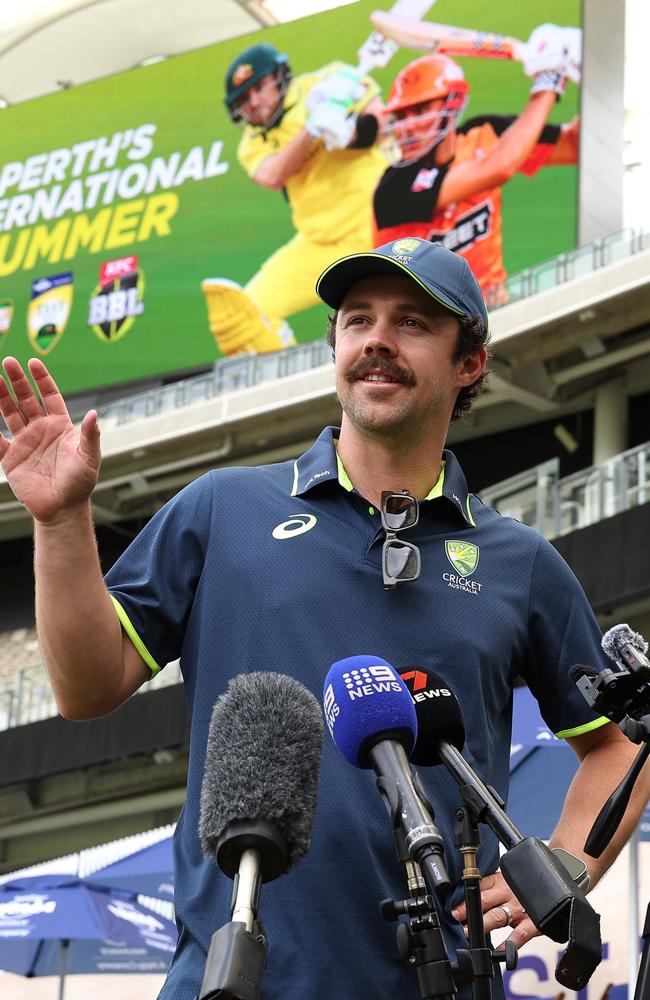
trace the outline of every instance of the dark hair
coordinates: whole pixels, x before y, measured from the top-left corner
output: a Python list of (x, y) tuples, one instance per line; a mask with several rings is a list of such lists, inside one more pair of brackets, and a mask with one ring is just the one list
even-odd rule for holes
[[(460, 327), (458, 338), (452, 361), (455, 365), (489, 343), (490, 336), (488, 328), (482, 317), (478, 316), (469, 317), (461, 316), (456, 316)], [(460, 389), (452, 413), (452, 420), (457, 419), (470, 410), (473, 400), (479, 396), (487, 387), (488, 381), (488, 373), (484, 372), (470, 385)], [(328, 315), (326, 334), (326, 341), (332, 349), (332, 354), (334, 358), (336, 330), (337, 310)]]

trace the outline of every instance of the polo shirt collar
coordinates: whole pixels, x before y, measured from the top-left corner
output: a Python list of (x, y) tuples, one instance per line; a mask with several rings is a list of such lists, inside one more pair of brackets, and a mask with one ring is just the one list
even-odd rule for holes
[[(336, 451), (335, 442), (340, 432), (338, 428), (326, 427), (309, 450), (294, 461), (291, 496), (304, 496), (321, 483), (332, 480), (338, 481), (344, 489), (351, 491), (353, 487)], [(462, 469), (452, 452), (445, 450), (442, 456), (444, 464), (439, 479), (426, 499), (431, 500), (443, 495), (458, 510), (468, 525), (475, 526), (470, 506), (470, 496)]]

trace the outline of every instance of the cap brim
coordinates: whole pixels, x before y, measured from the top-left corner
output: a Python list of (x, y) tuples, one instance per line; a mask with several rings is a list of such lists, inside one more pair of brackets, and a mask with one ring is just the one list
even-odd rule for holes
[(446, 293), (437, 288), (435, 284), (425, 282), (411, 271), (407, 266), (400, 262), (377, 253), (369, 252), (347, 256), (335, 262), (321, 274), (316, 285), (316, 292), (325, 303), (335, 310), (339, 309), (345, 296), (352, 285), (366, 277), (384, 274), (397, 274), (407, 276), (435, 300), (456, 315), (465, 315)]

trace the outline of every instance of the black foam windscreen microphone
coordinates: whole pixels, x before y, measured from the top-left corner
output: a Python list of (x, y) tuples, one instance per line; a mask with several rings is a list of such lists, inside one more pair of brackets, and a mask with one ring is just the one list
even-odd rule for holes
[(456, 697), (443, 679), (433, 671), (426, 667), (398, 667), (398, 672), (410, 692), (416, 711), (418, 727), (418, 734), (415, 746), (410, 756), (411, 762), (416, 765), (431, 766), (442, 762), (439, 752), (441, 743), (449, 744), (462, 752), (465, 740), (465, 727), (459, 703)]
[(312, 694), (293, 678), (278, 673), (256, 672), (235, 677), (214, 705), (209, 731), (202, 788), (199, 832), (204, 852), (231, 878), (235, 876), (242, 851), (249, 846), (259, 851), (261, 880), (267, 882), (290, 870), (308, 850), (314, 820), (322, 747), (323, 724), (320, 706)]
[(599, 675), (599, 671), (595, 668), (593, 666), (581, 664), (576, 664), (569, 667), (568, 674), (570, 680), (577, 684), (578, 680), (583, 677), (587, 677), (593, 679)]
[(512, 847), (524, 838), (504, 812), (505, 803), (494, 789), (485, 785), (461, 754), (465, 740), (465, 727), (459, 701), (442, 677), (427, 667), (399, 667), (398, 672), (408, 688), (415, 707), (418, 727), (418, 735), (415, 747), (411, 755), (411, 762), (421, 766), (434, 766), (442, 763), (459, 785), (471, 787), (483, 804), (483, 821), (488, 823), (505, 846)]

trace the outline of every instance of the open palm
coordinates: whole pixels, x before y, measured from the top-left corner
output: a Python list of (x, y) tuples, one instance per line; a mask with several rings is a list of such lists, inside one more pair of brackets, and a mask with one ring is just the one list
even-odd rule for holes
[(73, 426), (62, 397), (54, 381), (43, 363), (36, 358), (29, 362), (29, 370), (38, 389), (37, 395), (17, 360), (7, 357), (4, 362), (5, 379), (0, 381), (0, 411), (12, 436), (10, 441), (0, 435), (0, 463), (15, 496), (38, 521), (51, 521), (61, 513), (86, 502), (96, 485), (100, 464), (99, 433), (94, 410), (86, 415), (79, 431)]

